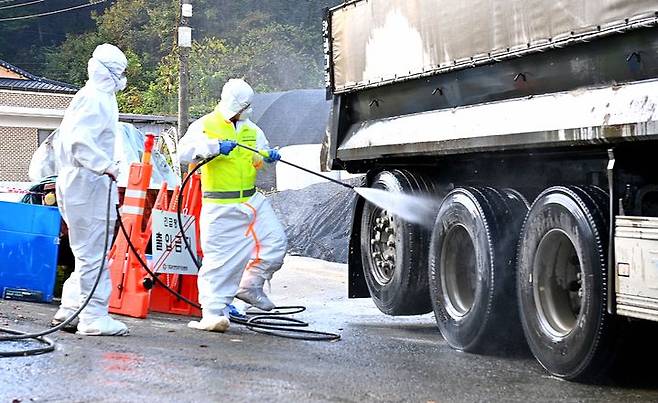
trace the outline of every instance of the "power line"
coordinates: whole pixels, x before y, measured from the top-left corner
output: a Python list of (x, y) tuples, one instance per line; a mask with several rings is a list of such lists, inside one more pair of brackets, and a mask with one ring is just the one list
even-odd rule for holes
[(9, 3), (14, 2), (19, 0), (0, 0), (0, 4)]
[(34, 0), (34, 1), (23, 3), (0, 7), (0, 10), (14, 8), (25, 6), (42, 2), (45, 0)]
[(11, 21), (20, 20), (45, 16), (61, 13), (73, 10), (87, 7), (96, 5), (104, 2), (107, 0), (101, 0), (90, 3), (58, 10), (31, 15), (22, 16), (5, 18), (0, 18), (0, 22), (5, 21)]
[(46, 35), (62, 37), (66, 35), (66, 32), (55, 32), (45, 31), (29, 30), (25, 30), (21, 29), (20, 33), (34, 33), (42, 35)]

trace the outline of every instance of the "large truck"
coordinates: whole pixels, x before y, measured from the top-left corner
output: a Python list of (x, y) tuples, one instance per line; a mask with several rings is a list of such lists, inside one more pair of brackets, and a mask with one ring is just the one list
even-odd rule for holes
[(434, 312), (441, 334), (453, 348), (474, 353), (496, 352), (526, 343), (540, 364), (553, 375), (575, 381), (599, 377), (614, 357), (621, 332), (630, 321), (658, 321), (658, 6), (656, 0), (355, 0), (327, 10), (324, 24), (328, 97), (333, 105), (322, 155), (327, 168), (365, 174), (368, 186), (413, 194), (430, 194), (441, 201), (435, 220), (424, 225), (403, 222), (392, 213), (362, 200), (357, 204), (350, 238), (349, 297), (371, 297), (382, 312), (395, 316)]

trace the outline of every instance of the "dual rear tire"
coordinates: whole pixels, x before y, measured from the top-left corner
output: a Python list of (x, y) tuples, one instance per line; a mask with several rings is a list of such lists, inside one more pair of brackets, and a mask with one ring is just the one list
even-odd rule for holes
[(429, 266), (430, 291), (437, 323), (448, 343), (456, 349), (472, 352), (500, 352), (523, 344), (523, 336), (536, 359), (553, 375), (570, 380), (588, 381), (599, 379), (607, 370), (614, 356), (616, 327), (613, 317), (607, 313), (607, 240), (608, 216), (607, 195), (597, 187), (552, 187), (540, 194), (530, 208), (520, 202), (518, 194), (489, 188), (460, 188), (450, 193), (443, 203), (435, 224), (431, 240)]
[[(391, 212), (366, 202), (362, 211), (360, 243), (362, 263), (364, 275), (369, 292), (378, 310), (390, 315), (411, 315), (427, 313), (431, 311), (427, 272), (427, 246), (430, 234), (430, 226), (425, 227), (406, 222), (398, 218)], [(380, 172), (374, 179), (371, 187), (396, 192), (411, 194), (417, 193), (426, 194), (434, 194), (436, 190), (432, 181), (420, 174), (404, 170), (393, 170)]]
[(469, 352), (495, 352), (518, 345), (522, 340), (514, 287), (514, 273), (516, 237), (528, 208), (524, 199), (515, 192), (483, 187), (455, 188), (443, 201), (434, 226), (430, 244), (429, 271), (430, 293), (437, 324), (443, 336), (453, 348)]
[[(361, 249), (365, 278), (373, 300), (382, 312), (393, 315), (419, 314), (433, 310), (440, 332), (452, 347), (466, 352), (502, 354), (526, 344), (543, 367), (556, 376), (571, 380), (587, 381), (599, 378), (609, 366), (614, 354), (617, 327), (613, 316), (607, 313), (608, 288), (607, 261), (608, 197), (602, 190), (589, 186), (551, 187), (540, 194), (531, 206), (515, 190), (486, 187), (458, 187), (444, 197), (432, 230), (403, 222), (387, 212), (366, 203), (361, 222)], [(374, 187), (409, 193), (433, 193), (432, 182), (408, 171), (384, 171), (375, 178)]]
[(530, 210), (521, 233), (518, 261), (517, 283), (521, 320), (527, 342), (534, 356), (551, 374), (565, 379), (587, 381), (599, 379), (607, 371), (614, 356), (616, 328), (615, 318), (607, 313), (608, 290), (607, 265), (608, 235), (608, 218), (607, 195), (596, 187), (552, 187), (538, 196)]

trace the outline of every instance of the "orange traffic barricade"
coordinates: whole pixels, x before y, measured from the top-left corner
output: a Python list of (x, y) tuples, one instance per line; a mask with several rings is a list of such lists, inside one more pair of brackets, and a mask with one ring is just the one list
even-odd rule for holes
[[(109, 307), (110, 312), (133, 317), (143, 318), (147, 316), (150, 300), (149, 286), (150, 280), (138, 259), (129, 247), (128, 240), (120, 230), (111, 251), (110, 260), (110, 272), (113, 284)], [(129, 238), (142, 260), (146, 262), (145, 251), (148, 240), (144, 236), (142, 229), (144, 209), (146, 204), (146, 196), (152, 173), (152, 167), (150, 160), (154, 142), (154, 134), (146, 134), (145, 151), (141, 163), (135, 163), (131, 164), (128, 182), (120, 215)]]
[[(155, 283), (151, 292), (151, 310), (157, 312), (191, 316), (202, 316), (199, 309), (190, 305), (186, 302), (164, 289), (160, 284)], [(199, 217), (201, 209), (201, 198), (200, 175), (196, 174), (190, 177), (185, 189), (181, 209), (183, 213), (194, 216), (196, 225), (195, 224), (196, 239), (199, 239)], [(198, 303), (198, 299), (197, 276), (188, 274), (162, 274), (158, 277), (169, 287), (191, 301)], [(173, 212), (177, 211), (178, 196), (176, 191), (170, 203), (168, 210)], [(157, 272), (158, 268), (158, 262), (154, 262), (152, 269)], [(197, 256), (201, 254), (199, 243), (197, 243)]]

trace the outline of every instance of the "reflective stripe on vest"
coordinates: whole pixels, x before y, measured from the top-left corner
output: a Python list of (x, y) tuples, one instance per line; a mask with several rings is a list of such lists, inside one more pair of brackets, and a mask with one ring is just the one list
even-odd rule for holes
[[(220, 155), (201, 168), (202, 176), (201, 175), (202, 189), (204, 194), (203, 201), (221, 204), (228, 204), (246, 202), (254, 193), (249, 194), (255, 187), (257, 170), (254, 165), (255, 160), (253, 152), (236, 146), (228, 156)], [(257, 130), (252, 126), (244, 123), (237, 133), (232, 122), (226, 120), (217, 109), (204, 118), (204, 132), (208, 139), (218, 140), (233, 140), (251, 147), (256, 148)], [(206, 197), (206, 194), (216, 194), (233, 195), (236, 197)]]
[(211, 192), (209, 191), (203, 192), (203, 199), (234, 199), (248, 197), (246, 198), (253, 196), (257, 190), (254, 188), (246, 190), (242, 191), (233, 191)]

